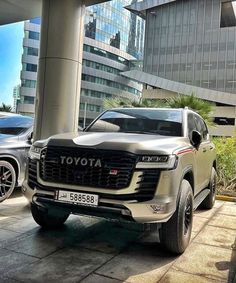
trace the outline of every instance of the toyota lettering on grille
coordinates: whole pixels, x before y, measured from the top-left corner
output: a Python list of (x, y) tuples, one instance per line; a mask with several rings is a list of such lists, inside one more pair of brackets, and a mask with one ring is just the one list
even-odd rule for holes
[(63, 166), (63, 164), (70, 165), (74, 165), (78, 166), (78, 165), (82, 166), (97, 167), (102, 167), (101, 160), (99, 159), (92, 158), (78, 157), (64, 156), (60, 156), (60, 162)]

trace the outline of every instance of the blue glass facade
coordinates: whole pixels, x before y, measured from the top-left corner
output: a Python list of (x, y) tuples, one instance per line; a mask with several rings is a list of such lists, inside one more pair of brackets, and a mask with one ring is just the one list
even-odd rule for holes
[[(83, 120), (86, 115), (86, 125), (95, 118), (103, 109), (103, 99), (107, 98), (124, 97), (132, 100), (139, 99), (141, 93), (142, 85), (136, 82), (126, 79), (120, 75), (120, 72), (127, 71), (135, 59), (142, 59), (144, 40), (144, 20), (128, 11), (124, 7), (138, 0), (113, 0), (109, 2), (88, 7), (86, 9), (84, 28), (85, 38), (84, 37), (82, 79), (81, 85), (80, 114), (80, 124), (83, 124)], [(32, 106), (33, 99), (29, 99), (29, 95), (35, 98), (36, 88), (36, 76), (39, 52), (40, 28), (40, 18), (35, 18), (25, 23), (25, 33), (23, 45), (24, 49), (22, 61), (21, 105), (19, 112), (27, 114), (25, 109)], [(34, 108), (30, 108), (31, 114), (34, 115)]]
[(137, 2), (137, 0), (113, 0), (113, 1), (89, 7), (86, 11), (85, 24), (85, 36), (100, 41), (117, 48), (128, 53), (138, 59), (142, 59), (143, 52), (144, 36), (144, 31), (145, 25), (143, 20), (135, 15), (123, 8), (132, 3)]
[(31, 23), (40, 25), (41, 23), (41, 18), (39, 17), (31, 19), (30, 20), (29, 22)]

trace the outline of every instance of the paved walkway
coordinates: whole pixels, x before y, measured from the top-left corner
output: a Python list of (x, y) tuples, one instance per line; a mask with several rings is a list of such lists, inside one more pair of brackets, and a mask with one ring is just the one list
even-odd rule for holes
[(196, 283), (211, 282), (236, 282), (236, 203), (229, 203), (217, 201), (215, 207), (209, 211), (196, 211), (194, 217), (194, 224), (191, 244), (183, 255), (178, 257), (172, 255), (165, 251), (157, 242), (156, 233), (143, 232), (135, 225), (121, 225), (101, 220), (85, 217), (70, 216), (63, 229), (49, 232), (41, 229), (32, 219), (25, 199), (18, 193), (12, 198), (0, 204), (0, 283), (10, 282), (40, 282), (50, 283), (57, 282), (110, 283), (127, 282), (142, 283), (163, 282), (177, 283), (192, 282)]

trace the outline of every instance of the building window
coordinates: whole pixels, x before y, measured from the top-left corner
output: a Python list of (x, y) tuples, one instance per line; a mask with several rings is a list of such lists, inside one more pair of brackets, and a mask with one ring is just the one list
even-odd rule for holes
[(39, 40), (40, 37), (40, 33), (39, 32), (29, 31), (29, 33), (28, 38), (31, 39), (35, 40)]
[(228, 125), (232, 126), (235, 125), (235, 119), (233, 118), (220, 117), (216, 117), (214, 120), (214, 124), (215, 123), (219, 125)]
[(101, 92), (87, 89), (82, 89), (81, 91), (81, 95), (86, 96), (88, 96), (96, 98), (110, 98), (113, 96), (110, 94)]
[(221, 19), (220, 26), (221, 28), (228, 27), (236, 26), (236, 0), (232, 1), (230, 1), (222, 3), (221, 4)]
[(24, 96), (24, 103), (27, 104), (34, 104), (34, 97), (28, 96)]
[(105, 51), (101, 49), (84, 44), (83, 46), (83, 50), (86, 52), (88, 52), (104, 57), (108, 58), (115, 61), (123, 64), (129, 66), (129, 61), (121, 57), (109, 52)]
[(106, 65), (102, 64), (92, 61), (84, 59), (83, 60), (83, 65), (87, 67), (94, 68), (92, 69), (97, 69), (102, 71), (112, 73), (117, 75), (121, 72), (118, 69), (110, 67)]
[(22, 66), (23, 71), (36, 72), (37, 72), (37, 66), (38, 65), (34, 64), (23, 63)]
[(85, 103), (80, 103), (80, 110), (84, 110), (94, 112), (101, 112), (101, 107), (97, 105), (91, 104), (87, 104), (86, 109), (85, 108)]
[(80, 103), (80, 110), (84, 110), (85, 108), (85, 103)]
[(39, 17), (31, 19), (30, 18), (30, 23), (36, 24), (40, 25), (41, 23), (41, 18)]
[(29, 80), (23, 79), (22, 82), (22, 87), (35, 88), (36, 88), (36, 81), (34, 80)]
[(24, 55), (38, 56), (39, 50), (37, 48), (29, 47), (24, 47)]
[(29, 47), (27, 49), (27, 55), (36, 56), (38, 56), (38, 52), (39, 50), (37, 48)]
[(140, 95), (140, 92), (138, 90), (128, 86), (118, 83), (114, 81), (109, 80), (101, 78), (88, 75), (84, 74), (82, 74), (82, 80), (94, 83), (105, 85), (109, 87), (115, 88), (118, 89), (132, 93), (136, 95)]

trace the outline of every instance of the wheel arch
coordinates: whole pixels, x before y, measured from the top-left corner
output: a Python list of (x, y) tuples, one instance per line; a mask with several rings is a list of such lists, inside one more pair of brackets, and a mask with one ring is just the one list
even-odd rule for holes
[(184, 170), (182, 180), (184, 179), (188, 181), (190, 184), (192, 188), (193, 196), (194, 196), (195, 189), (194, 174), (192, 168), (193, 167), (189, 167)]
[(15, 171), (16, 175), (16, 184), (17, 186), (18, 179), (20, 172), (20, 165), (18, 161), (14, 156), (8, 155), (0, 155), (0, 160), (2, 161), (6, 161), (10, 163), (13, 167)]
[(216, 158), (213, 162), (213, 167), (216, 171), (217, 173), (217, 163)]
[(194, 186), (195, 182), (194, 181), (194, 175), (192, 166), (187, 166), (189, 167), (186, 167), (183, 171), (182, 177), (181, 177), (180, 181), (178, 194), (176, 199), (176, 203), (180, 202), (179, 201), (181, 190), (180, 191), (181, 185), (183, 181), (184, 180), (188, 181), (191, 186), (193, 195), (194, 198), (195, 187)]

